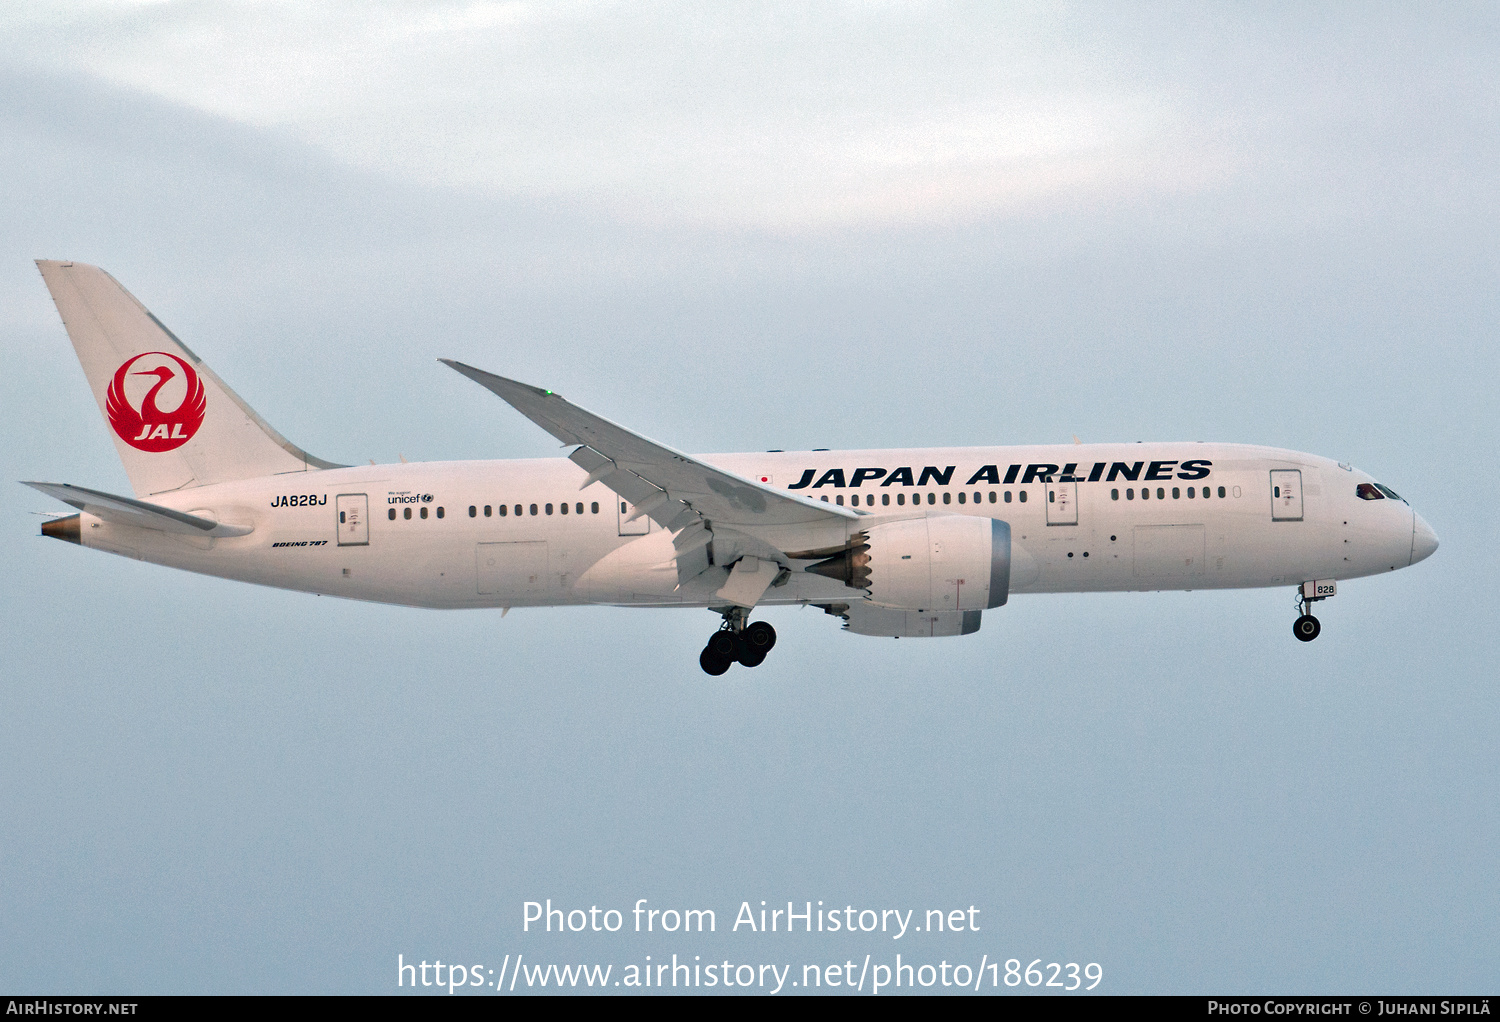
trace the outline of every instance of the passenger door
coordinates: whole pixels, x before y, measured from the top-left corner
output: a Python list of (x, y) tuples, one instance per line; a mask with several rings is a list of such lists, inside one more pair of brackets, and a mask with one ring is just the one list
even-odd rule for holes
[(1048, 482), (1046, 486), (1046, 525), (1078, 525), (1077, 494), (1077, 482)]
[(368, 545), (368, 511), (366, 494), (341, 494), (336, 496), (336, 508), (338, 523), (338, 546)]
[(1303, 517), (1303, 496), (1300, 470), (1271, 470), (1270, 475), (1272, 494), (1272, 521), (1301, 521)]
[(625, 501), (616, 494), (614, 498), (618, 513), (618, 536), (638, 536), (648, 534), (651, 519), (645, 515), (629, 522), (625, 521), (634, 510), (634, 505)]

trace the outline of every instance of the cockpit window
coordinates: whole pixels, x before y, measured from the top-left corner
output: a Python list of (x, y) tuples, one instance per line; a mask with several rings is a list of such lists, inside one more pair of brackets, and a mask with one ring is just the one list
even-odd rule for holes
[(1367, 500), (1375, 500), (1384, 499), (1384, 496), (1375, 484), (1367, 483), (1359, 483), (1356, 488), (1356, 494), (1360, 499)]
[(1377, 483), (1375, 484), (1376, 489), (1387, 497), (1394, 500), (1402, 500), (1398, 494), (1388, 487), (1382, 484)]

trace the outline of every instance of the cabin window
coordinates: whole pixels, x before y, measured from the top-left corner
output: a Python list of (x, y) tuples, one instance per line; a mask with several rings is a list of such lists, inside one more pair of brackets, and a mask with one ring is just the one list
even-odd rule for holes
[(836, 504), (839, 506), (843, 506), (845, 502), (843, 495), (837, 495), (836, 500)]
[(444, 507), (440, 506), (436, 509), (436, 517), (440, 519), (444, 518), (445, 512)]
[(483, 508), (483, 513), (485, 517), (492, 517), (492, 507), (489, 505), (485, 505)]
[(820, 498), (822, 500), (821, 501), (826, 503), (830, 501), (829, 500), (828, 496), (824, 495)]
[(510, 506), (501, 504), (497, 508), (499, 516), (504, 517), (508, 515), (509, 507)]
[(897, 505), (902, 507), (905, 503), (905, 493), (897, 493)]
[(1165, 489), (1158, 486), (1156, 494), (1157, 499), (1165, 499)]
[(533, 503), (529, 507), (530, 515), (535, 516), (538, 514), (538, 505)]
[(403, 509), (403, 518), (406, 520), (410, 520), (412, 516), (411, 510), (410, 506)]
[(549, 516), (553, 514), (554, 508), (552, 503), (546, 503), (545, 506), (545, 514)]
[(470, 505), (468, 509), (469, 517), (473, 518), (477, 517), (477, 507), (474, 505)]
[(429, 509), (426, 506), (420, 508), (419, 513), (419, 517), (424, 520), (428, 518)]
[(952, 500), (952, 496), (950, 492), (943, 492), (943, 504), (950, 504)]
[(1195, 487), (1187, 487), (1186, 494), (1189, 499), (1193, 499), (1195, 496)]
[(958, 495), (958, 503), (962, 504), (966, 503), (966, 494), (961, 491)]
[(595, 514), (599, 513), (599, 505), (597, 501), (591, 503), (591, 513)]
[(936, 503), (936, 494), (931, 492), (927, 493), (927, 503), (931, 505)]
[(996, 491), (989, 491), (988, 496), (989, 502), (993, 504), (997, 502), (997, 496)]
[(1131, 500), (1135, 499), (1135, 492), (1133, 488), (1127, 488), (1125, 492), (1126, 492), (1126, 499)]
[(1179, 487), (1172, 487), (1172, 495), (1173, 499), (1180, 499), (1181, 491)]
[(560, 505), (560, 512), (566, 516), (569, 512), (569, 505), (565, 502)]
[(1012, 491), (1004, 491), (1004, 503), (1012, 503)]
[(1223, 486), (1219, 486), (1217, 492), (1217, 496), (1220, 498), (1225, 498), (1226, 494), (1226, 488)]
[(395, 507), (388, 508), (388, 516), (389, 520), (395, 520), (397, 516)]
[(580, 515), (584, 513), (584, 507), (582, 502), (577, 502), (575, 505), (575, 513)]
[(1027, 492), (1022, 489), (1019, 493), (1019, 502), (1027, 502)]
[(881, 495), (881, 501), (883, 506), (889, 506), (890, 502), (890, 493), (885, 493)]
[(1117, 502), (1120, 498), (1120, 496), (1118, 488), (1112, 488), (1111, 491), (1111, 499)]

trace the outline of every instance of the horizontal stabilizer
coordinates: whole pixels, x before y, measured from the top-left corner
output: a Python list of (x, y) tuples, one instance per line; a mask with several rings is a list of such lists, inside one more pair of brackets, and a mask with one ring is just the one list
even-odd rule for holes
[(205, 537), (229, 537), (246, 535), (254, 530), (252, 526), (223, 524), (204, 518), (134, 499), (67, 484), (24, 481), (27, 485), (91, 515), (111, 523), (175, 534)]

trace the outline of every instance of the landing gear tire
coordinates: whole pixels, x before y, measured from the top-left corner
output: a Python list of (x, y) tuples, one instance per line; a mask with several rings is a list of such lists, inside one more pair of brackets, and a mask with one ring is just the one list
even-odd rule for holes
[(744, 642), (750, 653), (759, 653), (762, 660), (775, 644), (775, 629), (766, 621), (753, 621), (744, 628)]
[(740, 660), (745, 651), (744, 641), (738, 635), (726, 630), (722, 630), (711, 636), (705, 649), (705, 653), (729, 663)]
[(700, 665), (703, 671), (711, 676), (720, 676), (728, 671), (733, 661), (719, 656), (711, 647), (705, 647), (700, 656)]
[(746, 624), (749, 610), (742, 607), (730, 607), (720, 611), (724, 618), (724, 626), (711, 636), (700, 656), (700, 667), (711, 676), (723, 675), (734, 662), (752, 668), (761, 665), (776, 642), (776, 632), (768, 622), (760, 621)]
[(1297, 639), (1304, 642), (1309, 642), (1318, 637), (1321, 627), (1319, 620), (1310, 614), (1305, 613), (1294, 621), (1293, 630), (1294, 634)]

